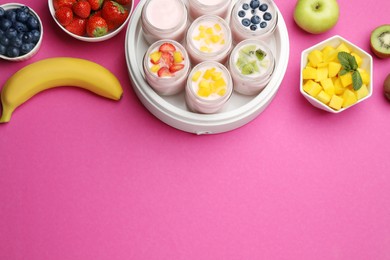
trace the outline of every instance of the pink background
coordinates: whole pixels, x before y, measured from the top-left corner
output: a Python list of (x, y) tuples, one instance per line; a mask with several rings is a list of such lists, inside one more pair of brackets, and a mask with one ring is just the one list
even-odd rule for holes
[(64, 56), (81, 57), (100, 63), (117, 75), (124, 88), (124, 98), (119, 102), (113, 102), (76, 88), (62, 87), (41, 93), (16, 110), (10, 123), (0, 125), (0, 259), (14, 260), (75, 259), (111, 260), (198, 259), (321, 259), (390, 260), (390, 105), (383, 96), (382, 84), (390, 68), (390, 60), (374, 59), (374, 93), (371, 98), (340, 114), (331, 114), (312, 107), (299, 93), (299, 72), (301, 51), (337, 33), (369, 52), (369, 35), (376, 26), (389, 22), (390, 1), (384, 0), (371, 5), (365, 0), (339, 1), (341, 14), (337, 26), (330, 31), (320, 35), (307, 34), (298, 28), (293, 21), (294, 1), (275, 0), (287, 24), (290, 40), (290, 57), (287, 71), (276, 97), (267, 109), (250, 123), (234, 131), (216, 135), (198, 136), (177, 130), (159, 121), (140, 103), (132, 88), (125, 61), (125, 30), (108, 42), (90, 43), (78, 41), (66, 35), (53, 21), (45, 1), (21, 1), (30, 6), (41, 16), (44, 24), (44, 39), (39, 53), (30, 60), (16, 63), (0, 60), (0, 87), (16, 71), (26, 65), (47, 57)]

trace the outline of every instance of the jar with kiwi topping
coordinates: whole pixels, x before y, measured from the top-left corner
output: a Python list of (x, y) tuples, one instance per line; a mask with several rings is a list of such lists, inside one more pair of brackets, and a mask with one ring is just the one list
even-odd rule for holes
[(275, 59), (272, 52), (265, 42), (255, 39), (249, 39), (243, 41), (236, 45), (231, 54), (228, 65), (234, 85), (234, 90), (240, 94), (249, 95), (255, 95), (261, 92), (269, 82), (273, 73), (275, 66)]

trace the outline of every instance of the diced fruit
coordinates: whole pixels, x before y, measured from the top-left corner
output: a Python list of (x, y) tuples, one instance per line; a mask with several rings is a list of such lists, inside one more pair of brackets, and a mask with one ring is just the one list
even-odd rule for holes
[(365, 97), (369, 94), (367, 86), (363, 84), (360, 89), (359, 89), (355, 91), (356, 93), (357, 99), (359, 100)]
[(179, 63), (183, 62), (184, 58), (181, 52), (179, 51), (174, 51), (173, 53), (174, 63)]
[(331, 98), (331, 96), (324, 91), (323, 92), (322, 89), (316, 97), (318, 100), (325, 104), (328, 104)]
[(151, 66), (150, 70), (152, 71), (150, 72), (157, 73), (160, 68), (160, 65), (156, 64), (158, 65), (155, 65)]
[(170, 72), (168, 67), (163, 67), (159, 69), (157, 73), (158, 76), (161, 77), (171, 77), (172, 75), (172, 73)]
[(224, 77), (222, 72), (215, 69), (217, 68), (214, 67), (210, 67), (212, 68), (207, 69), (203, 72), (204, 71), (197, 71), (193, 73), (192, 78), (191, 78), (194, 83), (198, 85), (198, 89), (197, 94), (201, 97), (205, 97), (205, 98), (213, 94), (216, 94), (222, 96), (226, 93), (226, 90), (227, 84)]
[(158, 51), (154, 52), (150, 54), (150, 59), (153, 64), (158, 64), (160, 61), (162, 54), (162, 52)]
[(351, 52), (349, 48), (347, 47), (345, 43), (341, 43), (336, 49), (337, 52), (344, 52), (342, 51), (349, 53)]
[(309, 53), (308, 58), (308, 59), (310, 63), (313, 67), (317, 67), (318, 64), (322, 62), (323, 62), (323, 55), (321, 51), (317, 50), (313, 50), (313, 51)]
[(197, 82), (195, 81), (199, 81), (198, 80), (202, 74), (202, 72), (200, 71), (198, 71), (194, 73), (192, 77), (192, 81)]
[(339, 77), (337, 77), (334, 81), (335, 94), (338, 95), (343, 94), (344, 90), (345, 92), (345, 86), (344, 88)]
[(343, 86), (343, 87), (347, 87), (352, 84), (352, 74), (349, 72), (343, 75), (340, 75), (339, 77)]
[(335, 61), (337, 57), (337, 53), (336, 49), (331, 46), (327, 46), (322, 50), (323, 56), (323, 58), (324, 62), (328, 62)]
[(173, 55), (170, 53), (166, 52), (162, 52), (161, 57), (162, 62), (169, 68), (173, 64), (174, 60), (173, 59)]
[(329, 107), (330, 107), (336, 110), (340, 110), (342, 106), (343, 102), (343, 98), (337, 95), (333, 95), (329, 103)]
[(310, 79), (315, 80), (317, 77), (317, 70), (315, 68), (308, 66), (303, 69), (303, 77), (304, 81), (306, 79)]
[(308, 93), (310, 95), (314, 97), (316, 97), (321, 90), (321, 85), (316, 82), (315, 82), (312, 80), (308, 80), (304, 85), (303, 87), (304, 91)]
[(318, 82), (327, 78), (328, 76), (328, 67), (321, 67), (323, 68), (318, 68), (317, 71), (317, 76), (316, 81)]
[(360, 67), (362, 63), (362, 58), (357, 54), (353, 52), (351, 54), (354, 58), (355, 56), (355, 59), (358, 65), (358, 67)]
[(321, 85), (323, 89), (327, 94), (331, 96), (335, 94), (335, 90), (332, 79), (331, 78), (327, 78), (321, 81), (320, 82)]
[(361, 69), (359, 68), (358, 70), (360, 73), (363, 83), (363, 84), (368, 85), (369, 85), (370, 81), (370, 76), (368, 72), (363, 69)]
[(357, 102), (357, 98), (355, 94), (352, 90), (348, 89), (346, 89), (343, 94), (342, 97), (344, 101), (343, 102), (342, 107), (345, 108), (350, 106), (356, 103)]
[(340, 63), (331, 61), (330, 63), (329, 61), (328, 70), (328, 74), (329, 78), (333, 78), (333, 77), (337, 76), (337, 75), (339, 72), (342, 66)]
[(169, 71), (172, 73), (174, 73), (178, 71), (183, 69), (184, 68), (184, 64), (174, 64), (169, 67)]

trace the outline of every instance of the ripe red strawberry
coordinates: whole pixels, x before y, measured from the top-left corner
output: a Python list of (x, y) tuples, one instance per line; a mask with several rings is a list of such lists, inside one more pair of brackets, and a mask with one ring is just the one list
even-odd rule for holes
[(72, 8), (73, 4), (78, 0), (53, 0), (53, 6), (55, 10), (59, 9), (61, 7), (67, 7)]
[(167, 52), (162, 52), (161, 59), (164, 65), (168, 67), (168, 68), (173, 65), (174, 61), (173, 55), (171, 53)]
[(171, 77), (172, 75), (173, 74), (169, 71), (168, 67), (163, 67), (159, 69), (157, 73), (158, 77)]
[(89, 4), (90, 2), (91, 9), (97, 11), (95, 10), (99, 10), (102, 6), (103, 2), (103, 0), (88, 0)]
[(86, 29), (87, 35), (91, 37), (100, 37), (106, 35), (108, 31), (108, 26), (106, 22), (103, 18), (99, 16), (94, 15), (90, 17), (87, 22)]
[(173, 64), (173, 65), (169, 67), (169, 71), (172, 73), (174, 73), (184, 68), (184, 64)]
[(88, 18), (91, 12), (91, 7), (90, 3), (86, 0), (78, 0), (72, 7), (72, 9), (75, 14), (81, 18)]
[(159, 47), (159, 51), (164, 52), (174, 52), (176, 50), (175, 46), (170, 43), (164, 43)]
[(73, 19), (73, 12), (71, 8), (65, 6), (58, 8), (55, 12), (55, 16), (60, 24), (63, 26), (65, 26), (69, 24)]
[(102, 16), (107, 22), (109, 30), (112, 30), (117, 28), (124, 23), (127, 18), (129, 15), (129, 10), (118, 3), (114, 1), (106, 1), (103, 3), (102, 12)]
[(122, 5), (127, 5), (131, 3), (131, 0), (116, 0), (116, 2)]
[(80, 36), (84, 36), (86, 32), (86, 19), (78, 18), (80, 17), (75, 17), (65, 28), (70, 32)]

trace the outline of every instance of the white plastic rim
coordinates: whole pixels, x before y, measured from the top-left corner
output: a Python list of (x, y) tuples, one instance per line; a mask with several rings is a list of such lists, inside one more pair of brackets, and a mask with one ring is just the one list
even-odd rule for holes
[(141, 0), (134, 11), (130, 20), (127, 31), (125, 43), (125, 50), (126, 60), (129, 71), (129, 75), (132, 81), (133, 88), (139, 99), (148, 110), (159, 119), (165, 123), (173, 127), (186, 132), (198, 134), (212, 134), (221, 133), (233, 130), (242, 126), (248, 123), (258, 116), (270, 103), (277, 92), (285, 74), (287, 68), (289, 56), (289, 40), (287, 28), (283, 18), (279, 12), (279, 18), (278, 25), (274, 33), (277, 51), (275, 54), (277, 61), (274, 73), (267, 87), (259, 94), (255, 96), (244, 104), (219, 113), (206, 115), (191, 112), (184, 107), (176, 105), (165, 97), (160, 96), (155, 92), (151, 88), (145, 81), (142, 66), (143, 51), (138, 48), (146, 49), (145, 42), (142, 36), (142, 31), (140, 17), (145, 0)]

